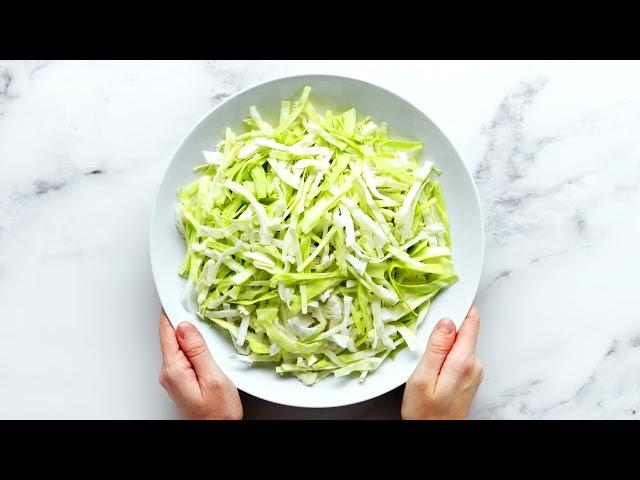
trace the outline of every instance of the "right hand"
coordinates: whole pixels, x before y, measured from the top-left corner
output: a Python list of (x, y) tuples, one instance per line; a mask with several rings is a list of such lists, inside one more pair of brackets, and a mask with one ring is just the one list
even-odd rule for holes
[(466, 418), (474, 396), (483, 378), (482, 366), (475, 356), (475, 350), (480, 318), (474, 303), (456, 336), (456, 327), (452, 320), (446, 318), (439, 321), (430, 336), (425, 353), (417, 367), (407, 382), (403, 398), (401, 413), (403, 419), (462, 419)]

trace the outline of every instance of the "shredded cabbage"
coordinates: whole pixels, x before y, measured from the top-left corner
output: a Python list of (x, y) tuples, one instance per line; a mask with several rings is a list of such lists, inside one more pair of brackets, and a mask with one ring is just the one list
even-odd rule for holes
[(268, 123), (252, 105), (246, 131), (238, 135), (228, 128), (216, 151), (204, 151), (204, 163), (194, 168), (200, 177), (177, 193), (176, 226), (186, 242), (186, 255), (177, 272), (187, 279), (182, 299), (184, 307), (197, 313), (200, 318), (229, 332), (241, 360), (248, 363), (265, 362), (273, 364), (277, 373), (293, 375), (309, 386), (332, 374), (340, 376), (356, 373), (361, 382), (385, 360), (406, 346), (416, 349), (416, 332), (436, 294), (457, 280), (451, 259), (449, 225), (438, 177), (440, 171), (429, 161), (418, 161), (422, 143), (388, 138), (386, 123), (375, 123), (368, 117), (358, 120), (355, 108), (338, 115), (328, 111), (322, 117), (308, 100), (311, 89), (307, 86), (297, 102), (282, 101), (278, 125)]

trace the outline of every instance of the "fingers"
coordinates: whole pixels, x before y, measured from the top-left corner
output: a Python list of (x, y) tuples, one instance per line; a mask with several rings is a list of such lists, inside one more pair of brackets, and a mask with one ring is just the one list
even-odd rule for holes
[(480, 318), (477, 308), (473, 305), (458, 332), (456, 340), (441, 371), (442, 372), (438, 383), (438, 388), (442, 388), (444, 392), (448, 390), (454, 391), (457, 387), (460, 383), (477, 382), (476, 389), (482, 380), (482, 367), (475, 354)]
[(473, 355), (475, 351), (479, 329), (480, 318), (479, 313), (474, 302), (471, 308), (459, 330), (453, 350), (458, 354), (463, 355)]
[(171, 358), (175, 356), (179, 351), (179, 346), (177, 341), (175, 332), (164, 310), (161, 310), (159, 328), (160, 344), (163, 357), (163, 361), (166, 365)]
[(198, 378), (209, 380), (218, 376), (222, 373), (217, 366), (214, 361), (201, 334), (194, 325), (189, 322), (181, 322), (176, 329), (176, 334), (178, 342), (180, 348), (191, 364)]
[(455, 325), (451, 319), (443, 318), (436, 325), (429, 338), (426, 350), (414, 373), (417, 378), (420, 378), (431, 391), (435, 388), (438, 376), (448, 354), (454, 344), (456, 337)]

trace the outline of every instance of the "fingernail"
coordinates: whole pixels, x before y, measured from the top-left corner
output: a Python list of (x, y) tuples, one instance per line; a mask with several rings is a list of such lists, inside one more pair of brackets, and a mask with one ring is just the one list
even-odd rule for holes
[(184, 321), (179, 324), (176, 330), (177, 335), (183, 340), (186, 340), (193, 332), (193, 326), (190, 322)]
[(437, 323), (436, 328), (436, 329), (444, 334), (449, 335), (453, 332), (455, 328), (452, 320), (448, 318), (443, 318)]

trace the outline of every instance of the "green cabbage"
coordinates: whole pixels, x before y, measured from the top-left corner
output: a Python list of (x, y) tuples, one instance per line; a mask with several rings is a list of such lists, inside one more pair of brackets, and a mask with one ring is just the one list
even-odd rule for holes
[(368, 117), (358, 120), (354, 108), (338, 115), (328, 110), (322, 117), (309, 102), (310, 87), (305, 87), (298, 102), (282, 101), (278, 125), (270, 124), (251, 106), (246, 132), (239, 135), (228, 128), (216, 152), (204, 152), (205, 162), (195, 168), (200, 178), (180, 190), (175, 210), (177, 228), (186, 241), (186, 255), (177, 272), (187, 279), (182, 305), (229, 333), (243, 362), (272, 362), (277, 373), (294, 375), (308, 386), (333, 373), (336, 377), (358, 372), (362, 382), (369, 371), (375, 370), (388, 355), (394, 356), (402, 347), (416, 348), (416, 330), (437, 293), (457, 280), (452, 263), (446, 210), (437, 177), (440, 171), (427, 161), (417, 161), (422, 143), (389, 139), (385, 123), (376, 124)]

